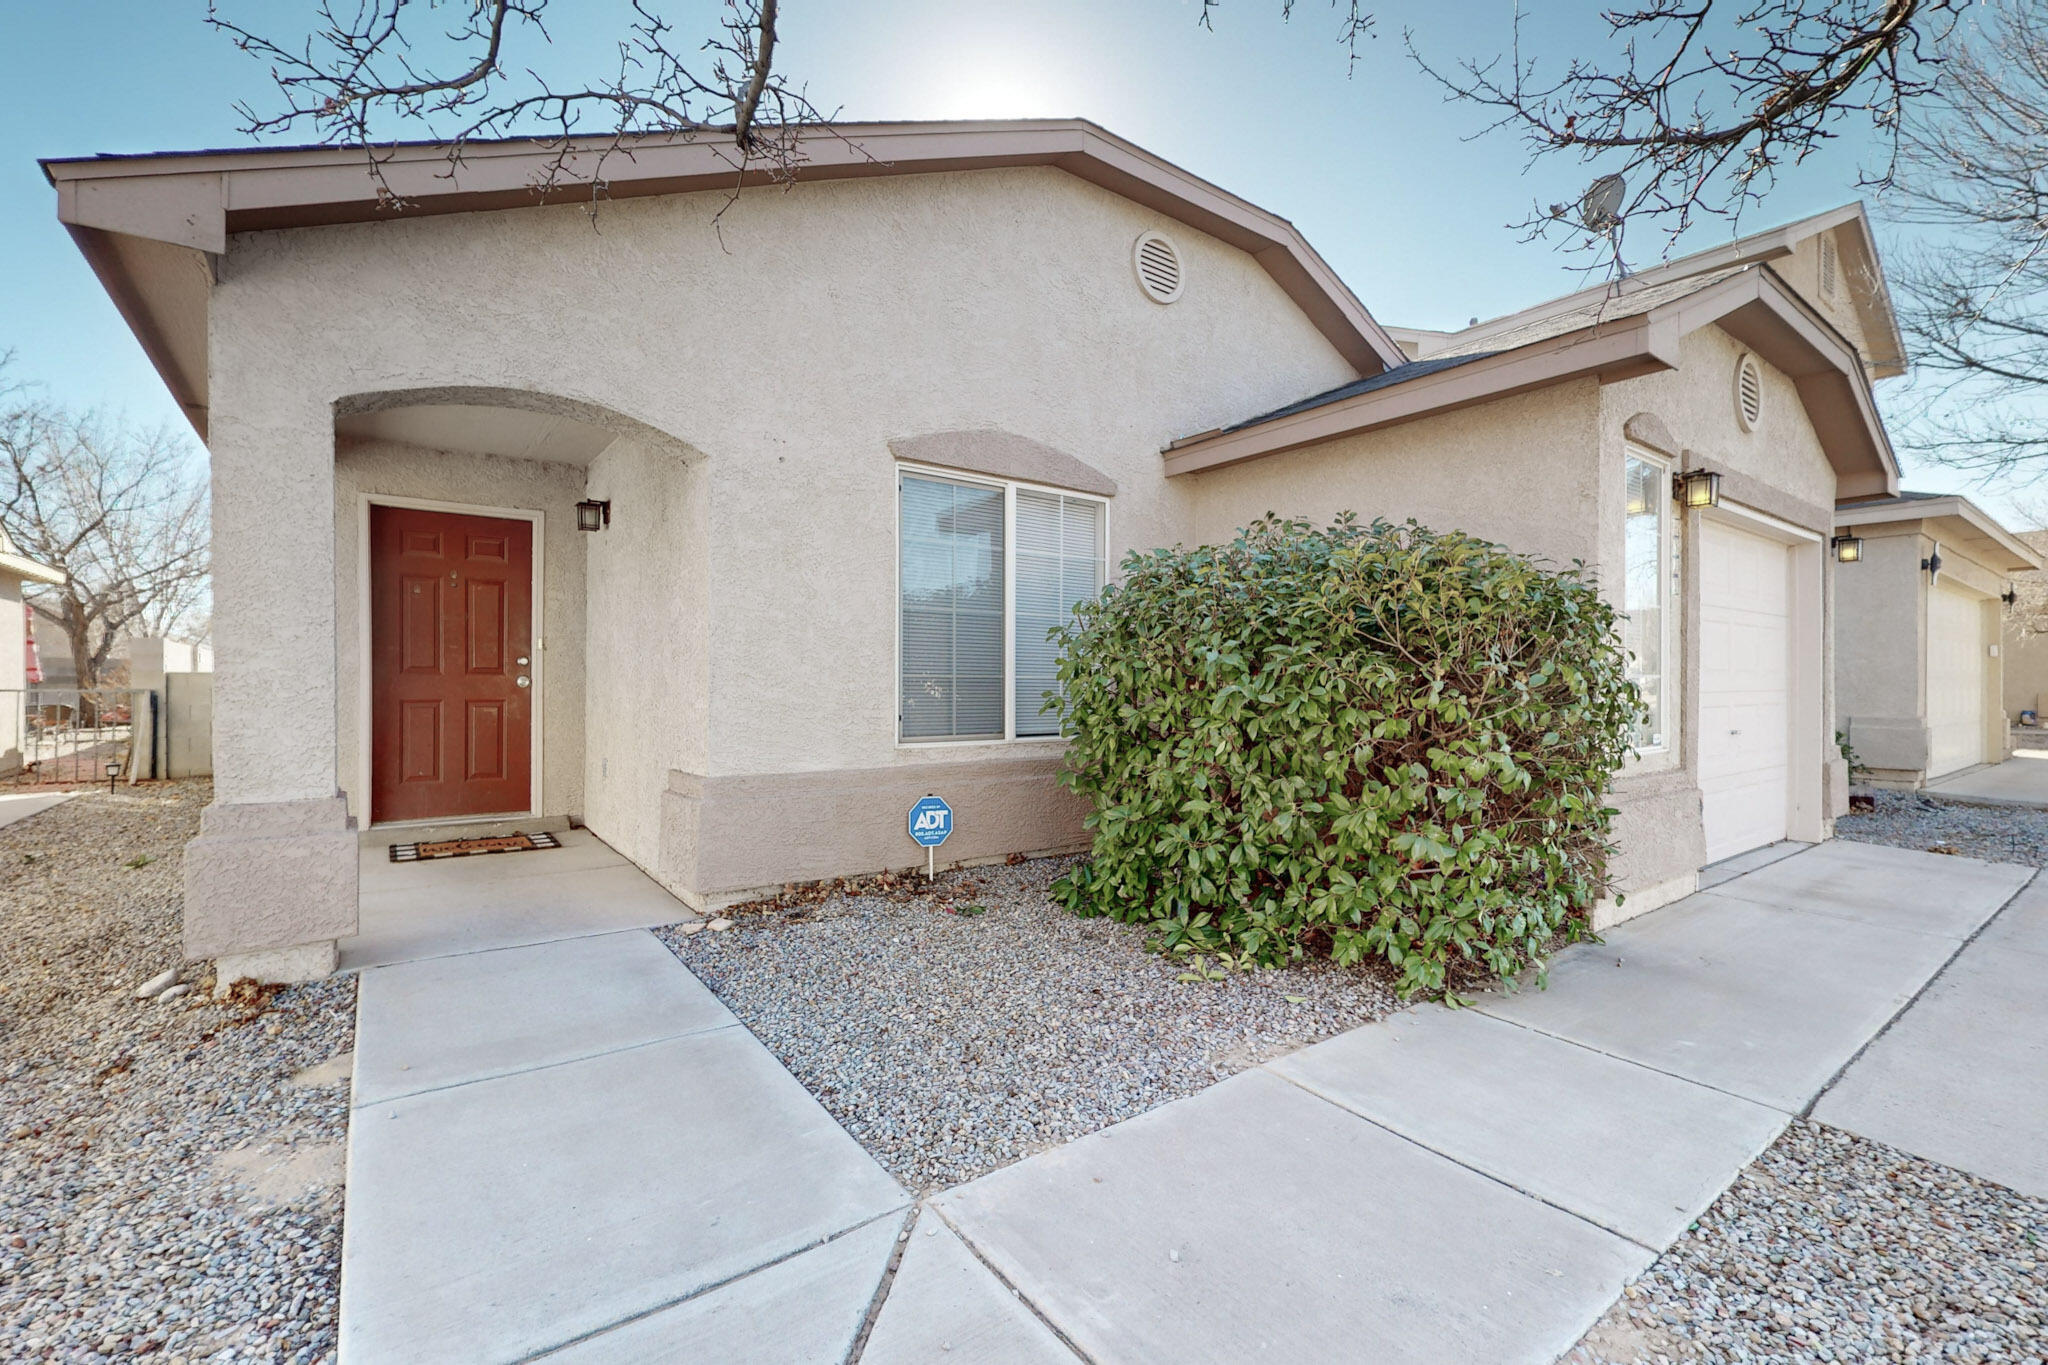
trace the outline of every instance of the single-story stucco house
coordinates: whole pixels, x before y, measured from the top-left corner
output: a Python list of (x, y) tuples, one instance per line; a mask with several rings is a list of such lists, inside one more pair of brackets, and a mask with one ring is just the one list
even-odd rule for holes
[(1865, 219), (1853, 206), (1458, 333), (1388, 332), (1288, 223), (1083, 121), (854, 125), (810, 138), (794, 185), (727, 201), (735, 173), (718, 145), (652, 137), (606, 163), (608, 197), (592, 223), (588, 190), (545, 203), (529, 186), (547, 151), (524, 141), (472, 146), (454, 176), (436, 147), (396, 148), (382, 169), (407, 208), (383, 200), (360, 153), (323, 147), (46, 161), (63, 220), (211, 450), (215, 493), (216, 799), (187, 855), (186, 950), (232, 974), (287, 978), (325, 972), (355, 923), (357, 829), (580, 821), (690, 904), (711, 907), (777, 884), (911, 864), (904, 810), (936, 791), (957, 811), (948, 863), (1082, 847), (1081, 809), (1054, 784), (1062, 743), (1037, 704), (1051, 677), (1043, 634), (1135, 549), (1223, 538), (1261, 513), (1411, 517), (1596, 570), (1624, 609), (1653, 715), (1615, 792), (1627, 913), (1688, 893), (1702, 864), (1783, 838), (1824, 839), (1847, 795), (1834, 724), (1830, 537), (1837, 500), (1895, 494), (1898, 471), (1871, 402), (1870, 380), (1900, 370), (1897, 335)]
[(1836, 508), (1837, 533), (1857, 558), (1837, 579), (1837, 601), (1840, 622), (1837, 691), (1841, 727), (1858, 765), (1858, 778), (1878, 786), (1915, 790), (1934, 778), (2005, 759), (2009, 753), (2003, 653), (2004, 619), (2014, 574), (2040, 568), (2040, 554), (1967, 499), (1957, 495), (1905, 492), (1893, 496), (1844, 500)]
[(0, 778), (20, 772), (24, 760), (23, 745), (26, 733), (31, 642), (30, 609), (23, 599), (24, 584), (61, 585), (67, 581), (64, 572), (23, 555), (4, 531), (0, 531)]
[[(2014, 604), (2004, 615), (2002, 646), (2003, 699), (2007, 720), (2015, 726), (2022, 726), (2024, 712), (2033, 712), (2037, 726), (2048, 716), (2048, 574), (2034, 568), (2013, 574)], [(2048, 530), (2035, 529), (2016, 532), (2016, 538), (2048, 564)]]

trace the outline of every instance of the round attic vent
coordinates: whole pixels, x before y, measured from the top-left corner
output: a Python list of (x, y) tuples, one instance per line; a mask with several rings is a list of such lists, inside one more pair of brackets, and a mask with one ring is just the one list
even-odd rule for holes
[(1740, 428), (1746, 432), (1754, 430), (1760, 419), (1763, 400), (1763, 385), (1761, 372), (1753, 356), (1745, 353), (1738, 362), (1735, 375), (1736, 414)]
[(1138, 281), (1145, 295), (1156, 303), (1171, 304), (1181, 295), (1184, 281), (1181, 262), (1177, 248), (1169, 238), (1157, 231), (1147, 231), (1135, 241), (1133, 260)]

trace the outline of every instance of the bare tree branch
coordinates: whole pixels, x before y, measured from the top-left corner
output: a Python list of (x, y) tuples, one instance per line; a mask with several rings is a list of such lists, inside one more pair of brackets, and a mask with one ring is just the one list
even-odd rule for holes
[(1912, 401), (1901, 425), (1906, 446), (1944, 464), (1991, 473), (2048, 474), (2048, 5), (2041, 0), (2007, 0), (1979, 8), (1984, 20), (1946, 61), (1940, 90), (1907, 120), (1902, 131), (1899, 171), (1887, 202), (1895, 220), (1939, 235), (1895, 257), (1892, 276), (1902, 329), (1916, 365)]
[[(404, 202), (385, 176), (398, 132), (446, 147), (453, 176), (468, 144), (479, 139), (532, 136), (552, 153), (533, 179), (536, 192), (587, 184), (594, 200), (604, 195), (604, 166), (611, 154), (631, 155), (630, 138), (654, 133), (721, 140), (732, 146), (736, 181), (758, 167), (787, 182), (803, 161), (801, 134), (830, 120), (775, 69), (777, 0), (727, 0), (716, 30), (686, 53), (672, 24), (645, 0), (633, 0), (634, 18), (618, 45), (618, 70), (605, 80), (557, 89), (534, 66), (511, 66), (514, 48), (551, 43), (544, 19), (549, 0), (319, 0), (313, 30), (298, 42), (272, 37), (222, 15), (215, 0), (207, 20), (246, 53), (268, 62), (279, 102), (267, 111), (245, 102), (236, 106), (246, 132), (260, 137), (306, 132), (323, 144), (363, 148), (380, 193), (396, 207)], [(427, 27), (451, 9), (461, 14), (454, 28), (436, 33)], [(595, 135), (599, 149), (571, 142)]]
[[(1612, 62), (1574, 56), (1554, 79), (1542, 76), (1537, 59), (1522, 56), (1519, 12), (1509, 54), (1444, 70), (1426, 59), (1408, 38), (1411, 57), (1454, 98), (1479, 104), (1498, 115), (1487, 129), (1519, 132), (1534, 161), (1561, 155), (1622, 175), (1629, 189), (1618, 219), (1654, 223), (1668, 245), (1703, 215), (1736, 220), (1774, 186), (1781, 168), (1797, 164), (1849, 126), (1862, 123), (1895, 140), (1906, 107), (1932, 92), (1941, 55), (1963, 0), (1649, 0), (1636, 8), (1607, 11), (1603, 16), (1621, 49)], [(1588, 244), (1587, 229), (1567, 203), (1537, 207), (1517, 225), (1527, 239), (1558, 236)], [(1893, 169), (1888, 163), (1866, 173), (1871, 184), (1887, 181)]]

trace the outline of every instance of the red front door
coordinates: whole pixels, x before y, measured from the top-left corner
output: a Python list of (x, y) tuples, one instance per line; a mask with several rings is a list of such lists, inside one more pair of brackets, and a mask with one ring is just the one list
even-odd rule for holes
[(527, 521), (375, 505), (370, 510), (370, 611), (372, 674), (371, 819), (387, 821), (518, 813), (531, 809), (532, 524)]

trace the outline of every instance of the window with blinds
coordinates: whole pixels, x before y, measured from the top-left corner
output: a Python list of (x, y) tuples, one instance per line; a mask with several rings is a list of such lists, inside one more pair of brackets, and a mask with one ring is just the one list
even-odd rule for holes
[(1076, 605), (1097, 595), (1103, 584), (1102, 505), (1097, 501), (1020, 488), (1015, 491), (1015, 583), (1014, 733), (1020, 737), (1054, 735), (1060, 730), (1058, 714), (1044, 711), (1048, 692), (1057, 692), (1057, 646), (1047, 638), (1050, 630), (1068, 624)]
[(1005, 489), (903, 473), (900, 478), (901, 736), (905, 739), (1003, 738), (1005, 731)]
[(1105, 577), (1105, 506), (1100, 500), (1014, 485), (985, 483), (908, 470), (899, 471), (900, 513), (899, 579), (900, 641), (899, 738), (904, 741), (989, 740), (1058, 735), (1059, 717), (1046, 711), (1047, 694), (1057, 691), (1058, 648), (1047, 636), (1071, 619), (1075, 605), (1098, 594)]

